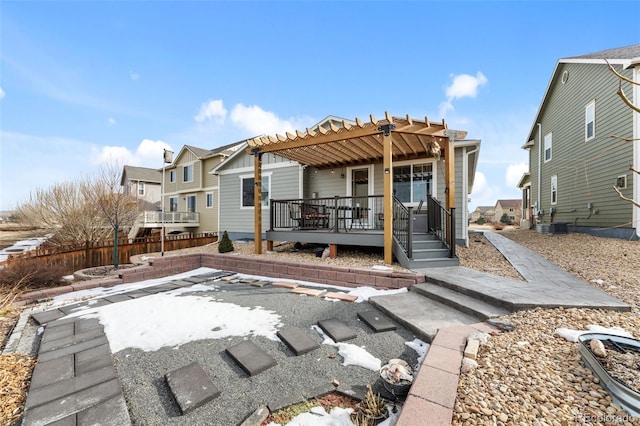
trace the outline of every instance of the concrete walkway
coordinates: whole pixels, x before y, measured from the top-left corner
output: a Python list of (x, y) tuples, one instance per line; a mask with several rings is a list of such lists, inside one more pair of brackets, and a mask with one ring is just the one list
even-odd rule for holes
[[(64, 312), (55, 310), (33, 315), (39, 324), (47, 324), (38, 360), (39, 370), (36, 377), (43, 388), (32, 387), (27, 397), (25, 417), (32, 424), (47, 424), (51, 421), (61, 421), (65, 424), (88, 424), (94, 421), (103, 424), (127, 424), (129, 420), (117, 379), (113, 374), (113, 367), (104, 362), (108, 349), (101, 327), (84, 329), (68, 321), (60, 322), (63, 327), (51, 327), (55, 320), (64, 316)], [(486, 238), (499, 249), (527, 281), (525, 282), (498, 277), (462, 267), (431, 268), (418, 271), (431, 283), (447, 283), (465, 293), (504, 307), (511, 311), (536, 307), (586, 307), (629, 311), (629, 306), (557, 267), (531, 251), (493, 232), (485, 233)], [(479, 322), (472, 324), (439, 328), (407, 398), (397, 426), (450, 425), (457, 389), (460, 365), (468, 336), (473, 332), (492, 330), (488, 324)], [(64, 399), (57, 393), (60, 387), (73, 386), (72, 392)], [(90, 348), (86, 363), (81, 365), (78, 354)], [(68, 398), (78, 390), (84, 398)], [(47, 365), (59, 367), (46, 372), (41, 369)], [(170, 288), (165, 285), (152, 290), (162, 291)], [(56, 360), (51, 354), (59, 354), (62, 361)], [(127, 297), (138, 297), (144, 294), (132, 294)], [(95, 405), (95, 409), (78, 414)], [(192, 284), (171, 283), (175, 286)], [(62, 400), (64, 410), (59, 409)], [(117, 300), (104, 301), (111, 303)]]

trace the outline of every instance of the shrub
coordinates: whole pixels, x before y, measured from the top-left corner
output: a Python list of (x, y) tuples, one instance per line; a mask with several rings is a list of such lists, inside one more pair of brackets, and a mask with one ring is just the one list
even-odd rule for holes
[(224, 231), (218, 247), (219, 253), (225, 253), (229, 252), (234, 251), (234, 247), (232, 242), (229, 237), (227, 231)]
[(503, 214), (500, 219), (500, 222), (506, 224), (506, 225), (510, 225), (513, 223), (507, 214), (508, 213), (503, 213)]
[(500, 222), (494, 222), (492, 225), (494, 229), (494, 230), (499, 231), (504, 229), (506, 225), (504, 223)]
[(49, 264), (45, 265), (41, 262), (37, 262), (32, 259), (16, 259), (3, 266), (0, 273), (0, 310), (10, 305), (21, 293), (41, 288), (54, 287), (60, 285), (62, 277), (66, 274), (63, 266), (54, 264)]
[(484, 216), (480, 216), (477, 220), (476, 222), (478, 225), (482, 225), (486, 222)]

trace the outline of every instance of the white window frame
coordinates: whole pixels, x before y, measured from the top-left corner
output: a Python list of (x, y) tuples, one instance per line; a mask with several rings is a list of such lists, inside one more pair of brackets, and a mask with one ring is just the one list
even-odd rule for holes
[[(267, 185), (266, 198), (263, 194), (262, 203), (262, 207), (269, 207), (269, 204), (272, 192), (271, 187), (271, 177), (272, 173), (262, 173), (262, 185), (265, 186), (265, 177), (267, 181)], [(239, 187), (240, 195), (240, 209), (244, 210), (249, 209), (253, 209), (255, 205), (244, 205), (244, 199), (243, 195), (244, 181), (248, 179), (254, 179), (254, 175), (252, 174), (250, 175), (240, 175), (240, 189)], [(251, 199), (254, 200), (253, 196)], [(252, 187), (255, 188), (255, 186)]]
[(169, 182), (171, 183), (175, 183), (176, 179), (176, 171), (177, 170), (173, 169), (169, 171)]
[[(595, 138), (595, 131), (596, 133), (595, 124), (595, 99), (585, 106), (585, 142)], [(589, 136), (589, 124), (592, 124), (592, 132), (591, 136)]]
[(137, 192), (138, 196), (144, 196), (145, 194), (145, 183), (143, 182), (138, 182), (138, 187)]
[(205, 194), (206, 200), (206, 208), (213, 208), (214, 204), (214, 196), (213, 198), (214, 193), (212, 192), (208, 192)]
[(558, 192), (557, 175), (552, 175), (551, 178), (550, 193), (550, 197), (551, 205), (556, 205), (558, 200)]
[[(545, 163), (552, 160), (552, 131), (544, 136), (544, 161)], [(547, 156), (547, 151), (548, 153), (548, 159)]]
[[(178, 210), (178, 197), (176, 196), (171, 196), (173, 197), (169, 197), (169, 211), (172, 212), (177, 212)], [(172, 206), (175, 205), (175, 210), (172, 209)]]
[[(411, 176), (413, 176), (413, 165), (420, 164), (431, 164), (432, 181), (431, 179), (432, 191), (431, 196), (437, 199), (437, 165), (435, 159), (420, 159), (418, 160), (412, 160), (393, 162), (393, 167), (400, 166), (404, 166), (411, 165)], [(411, 180), (410, 188), (411, 194), (411, 202), (402, 202), (406, 206), (418, 206), (420, 199), (415, 200), (413, 192), (413, 180)], [(393, 178), (393, 172), (392, 174), (392, 180)]]
[[(627, 175), (621, 175), (616, 178), (616, 184), (615, 186), (619, 189), (626, 189), (627, 187)], [(622, 185), (619, 184), (622, 182)]]
[[(188, 164), (190, 165), (184, 165), (183, 168), (183, 182), (187, 183), (189, 182), (193, 182), (194, 178), (194, 169), (193, 164)], [(189, 174), (190, 179), (185, 179), (186, 176), (184, 175)], [(187, 171), (190, 171), (188, 174)]]

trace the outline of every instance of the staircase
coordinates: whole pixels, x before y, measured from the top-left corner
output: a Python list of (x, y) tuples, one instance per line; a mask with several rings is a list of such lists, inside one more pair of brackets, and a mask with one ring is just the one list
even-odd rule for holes
[(412, 258), (408, 258), (406, 254), (399, 244), (394, 243), (394, 253), (399, 263), (404, 267), (411, 270), (436, 267), (459, 266), (459, 259), (456, 257), (453, 258), (449, 257), (449, 250), (443, 242), (436, 238), (434, 234), (423, 232), (414, 232), (412, 239)]
[(509, 310), (499, 305), (498, 300), (491, 300), (484, 295), (471, 291), (467, 289), (463, 290), (457, 287), (453, 283), (440, 281), (439, 283), (427, 283), (414, 285), (405, 293), (370, 297), (369, 302), (377, 308), (410, 330), (420, 339), (426, 342), (431, 342), (440, 328), (471, 324), (508, 314)]

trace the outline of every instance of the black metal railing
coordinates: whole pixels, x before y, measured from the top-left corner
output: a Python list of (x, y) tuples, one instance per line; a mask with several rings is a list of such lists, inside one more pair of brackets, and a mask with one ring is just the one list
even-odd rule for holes
[(427, 198), (428, 220), (427, 218), (428, 227), (428, 231), (431, 232), (445, 244), (449, 250), (449, 257), (455, 257), (455, 230), (456, 226), (455, 219), (455, 208), (451, 208), (449, 212), (438, 200), (430, 196)]
[(269, 230), (311, 230), (331, 232), (347, 232), (353, 230), (383, 230), (383, 195), (374, 195), (372, 196), (338, 196), (322, 198), (307, 198), (280, 200), (270, 199), (270, 219)]
[(412, 258), (412, 220), (410, 220), (411, 214), (411, 209), (407, 207), (398, 199), (394, 195), (392, 208), (393, 210), (393, 234), (395, 239), (405, 252), (408, 258)]

